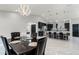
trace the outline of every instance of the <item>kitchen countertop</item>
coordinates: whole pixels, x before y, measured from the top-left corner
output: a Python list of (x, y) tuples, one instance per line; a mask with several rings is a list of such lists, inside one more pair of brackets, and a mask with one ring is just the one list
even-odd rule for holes
[(53, 32), (51, 33), (55, 32), (60, 33), (60, 32), (67, 33), (71, 33), (68, 31), (47, 31), (47, 34), (49, 32)]

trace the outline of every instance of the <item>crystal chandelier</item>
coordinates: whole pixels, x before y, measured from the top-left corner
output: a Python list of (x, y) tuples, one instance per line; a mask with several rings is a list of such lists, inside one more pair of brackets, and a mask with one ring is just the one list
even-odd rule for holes
[(25, 16), (29, 16), (31, 12), (31, 8), (30, 10), (29, 5), (21, 4), (18, 9), (18, 11), (21, 15)]

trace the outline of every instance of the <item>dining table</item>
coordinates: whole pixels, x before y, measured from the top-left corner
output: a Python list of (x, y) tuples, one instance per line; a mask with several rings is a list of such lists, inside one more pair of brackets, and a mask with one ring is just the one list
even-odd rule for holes
[[(26, 54), (27, 55), (28, 54), (37, 47), (37, 42), (33, 42), (29, 41), (32, 39), (28, 39), (26, 38), (25, 42), (22, 37), (21, 39), (20, 37), (20, 40), (17, 40), (9, 42), (9, 45), (17, 55), (21, 55)], [(9, 39), (10, 41), (10, 38)]]

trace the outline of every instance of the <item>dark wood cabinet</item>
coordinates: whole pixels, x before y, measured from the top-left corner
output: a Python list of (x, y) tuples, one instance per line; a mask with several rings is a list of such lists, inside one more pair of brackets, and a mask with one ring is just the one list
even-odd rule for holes
[(79, 24), (73, 24), (72, 27), (72, 32), (74, 37), (79, 37)]
[(45, 29), (44, 28), (46, 25), (46, 23), (40, 22), (38, 22), (38, 29), (40, 29), (38, 32), (38, 36), (43, 36), (44, 34)]
[(38, 35), (41, 36), (45, 35), (44, 34), (44, 31), (38, 31)]
[(53, 24), (47, 24), (47, 31), (51, 31), (53, 27)]
[(38, 22), (38, 28), (42, 29), (43, 26), (46, 26), (46, 23), (40, 22)]

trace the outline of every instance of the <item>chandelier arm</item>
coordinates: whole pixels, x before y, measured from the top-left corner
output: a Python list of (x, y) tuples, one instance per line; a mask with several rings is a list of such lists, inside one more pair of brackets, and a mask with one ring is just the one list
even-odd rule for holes
[(30, 10), (29, 5), (25, 5), (24, 4), (20, 5), (20, 7), (18, 8), (18, 12), (22, 15), (25, 16), (23, 15), (27, 16), (30, 15), (31, 11), (31, 8)]

